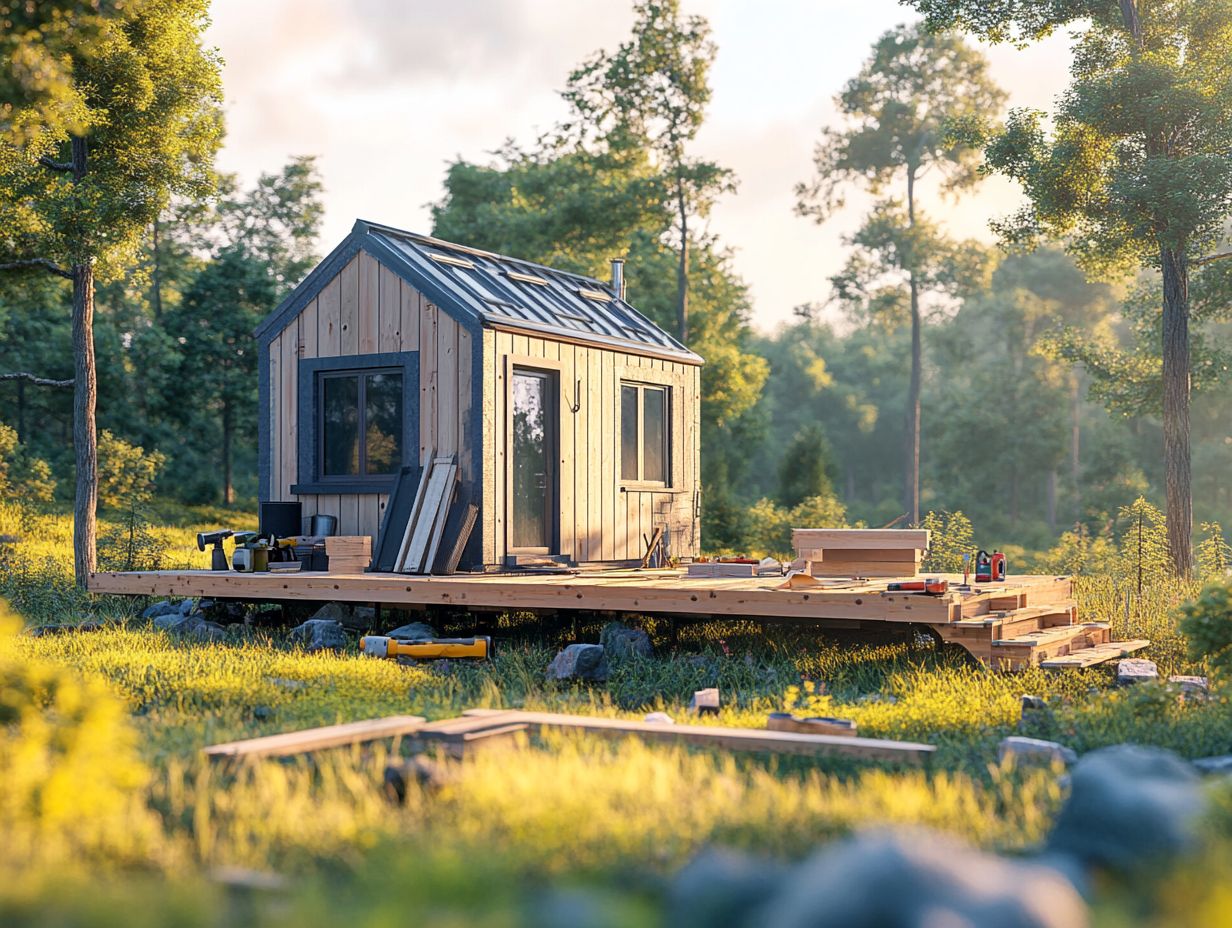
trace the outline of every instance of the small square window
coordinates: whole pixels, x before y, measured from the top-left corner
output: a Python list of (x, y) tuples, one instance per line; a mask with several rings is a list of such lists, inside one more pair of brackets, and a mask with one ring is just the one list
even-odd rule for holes
[(670, 412), (669, 389), (661, 386), (633, 383), (621, 383), (621, 479), (625, 481), (667, 485), (670, 481)]

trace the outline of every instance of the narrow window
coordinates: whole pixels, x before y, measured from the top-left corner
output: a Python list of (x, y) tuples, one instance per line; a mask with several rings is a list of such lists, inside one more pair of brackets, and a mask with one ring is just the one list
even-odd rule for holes
[(403, 374), (398, 369), (323, 373), (319, 375), (320, 417), (320, 477), (363, 479), (389, 476), (396, 473), (402, 460), (403, 404)]
[(643, 384), (621, 383), (621, 479), (627, 481), (668, 485), (670, 470), (670, 424), (668, 388)]

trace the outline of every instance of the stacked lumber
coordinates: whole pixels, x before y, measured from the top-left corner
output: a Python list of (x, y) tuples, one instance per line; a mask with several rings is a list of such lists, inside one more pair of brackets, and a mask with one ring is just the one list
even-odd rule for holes
[(367, 569), (371, 561), (372, 538), (366, 536), (329, 536), (324, 539), (329, 572), (343, 574), (362, 573)]
[(793, 545), (803, 570), (813, 576), (889, 578), (913, 577), (918, 575), (924, 552), (928, 547), (929, 535), (928, 530), (882, 529), (793, 529)]
[[(458, 467), (453, 454), (438, 456), (429, 455), (404, 530), (394, 566), (395, 571), (402, 573), (425, 574), (432, 572), (445, 535), (451, 507), (457, 490)], [(445, 543), (448, 551), (452, 552), (456, 538)], [(474, 524), (474, 517), (471, 517), (467, 535)]]

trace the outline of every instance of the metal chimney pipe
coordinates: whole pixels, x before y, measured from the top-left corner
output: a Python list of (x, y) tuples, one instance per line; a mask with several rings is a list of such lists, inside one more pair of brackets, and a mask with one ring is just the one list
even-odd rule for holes
[(624, 267), (625, 259), (621, 258), (613, 258), (611, 261), (611, 286), (618, 299), (624, 300), (626, 295), (626, 291), (624, 275)]

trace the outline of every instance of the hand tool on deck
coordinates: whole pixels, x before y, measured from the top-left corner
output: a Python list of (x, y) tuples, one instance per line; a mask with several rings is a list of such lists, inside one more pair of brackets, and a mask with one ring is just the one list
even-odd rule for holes
[(887, 591), (904, 592), (920, 592), (930, 595), (940, 595), (948, 591), (948, 581), (940, 578), (927, 578), (908, 581), (897, 581), (887, 584)]
[(386, 636), (368, 635), (360, 638), (360, 651), (370, 656), (379, 658), (404, 656), (419, 660), (452, 659), (467, 659), (484, 660), (489, 658), (492, 652), (491, 638), (486, 636), (451, 639), (399, 639)]
[(199, 551), (205, 551), (206, 545), (213, 545), (211, 560), (211, 569), (215, 571), (227, 571), (229, 567), (226, 555), (223, 546), (223, 541), (234, 534), (232, 530), (219, 530), (211, 533), (197, 533), (196, 539)]

